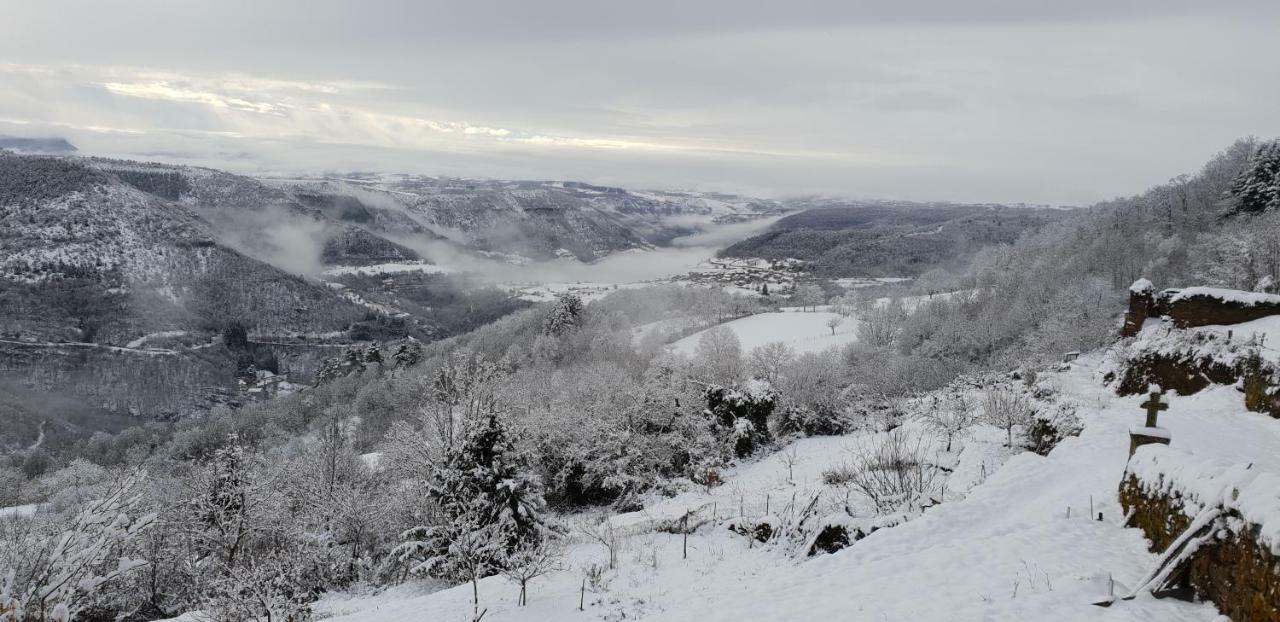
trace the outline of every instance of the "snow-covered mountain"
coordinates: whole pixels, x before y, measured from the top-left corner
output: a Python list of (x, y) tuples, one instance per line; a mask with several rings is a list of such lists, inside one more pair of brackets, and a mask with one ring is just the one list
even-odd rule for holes
[(583, 261), (595, 261), (617, 251), (664, 246), (674, 237), (694, 233), (702, 225), (779, 213), (785, 208), (778, 202), (714, 193), (643, 192), (571, 182), (481, 180), (397, 175), (360, 178), (273, 181), (272, 185), (341, 222), (355, 223), (398, 240), (427, 233), (472, 250), (520, 254), (534, 260), (571, 256)]
[(326, 287), (241, 253), (224, 242), (220, 231), (194, 208), (144, 191), (83, 160), (0, 155), (0, 327), (0, 380), (81, 399), (93, 408), (153, 417), (173, 416), (223, 400), (235, 381), (240, 354), (222, 346), (217, 335), (232, 325), (247, 326), (262, 334), (341, 331), (367, 312)]
[[(524, 262), (546, 259), (594, 261), (617, 251), (650, 249), (715, 223), (780, 211), (778, 203), (726, 195), (630, 191), (569, 182), (518, 182), (397, 176), (267, 181), (211, 169), (98, 158), (30, 156), (0, 152), (0, 380), (25, 389), (7, 395), (63, 390), (86, 408), (148, 418), (171, 418), (238, 398), (237, 377), (257, 368), (308, 379), (321, 359), (354, 342), (411, 336), (431, 340), (473, 327), (526, 304), (498, 291), (478, 297), (466, 285), (431, 264), (429, 253), (486, 255)], [(424, 267), (394, 280), (349, 274), (350, 268), (385, 264)], [(245, 351), (225, 348), (224, 331), (242, 326), (249, 334)], [(14, 408), (29, 419), (42, 409), (26, 404)]]

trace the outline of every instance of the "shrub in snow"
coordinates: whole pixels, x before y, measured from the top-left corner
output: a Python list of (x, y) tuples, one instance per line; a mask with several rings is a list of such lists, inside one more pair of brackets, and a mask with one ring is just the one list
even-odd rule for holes
[(865, 496), (875, 507), (878, 513), (913, 512), (936, 503), (934, 496), (940, 496), (941, 480), (936, 466), (928, 462), (923, 437), (912, 437), (901, 429), (895, 429), (869, 444), (854, 449), (855, 462), (839, 472), (838, 477), (846, 481), (849, 487)]
[(1063, 440), (1071, 436), (1078, 436), (1082, 430), (1083, 426), (1076, 414), (1076, 406), (1068, 402), (1061, 402), (1044, 411), (1038, 412), (1026, 430), (1025, 448), (1040, 455), (1046, 455)]
[(307, 622), (312, 619), (311, 603), (318, 599), (322, 591), (306, 566), (282, 551), (280, 556), (264, 556), (258, 559), (251, 559), (234, 567), (225, 568), (209, 581), (206, 591), (206, 613), (212, 620), (261, 620), (291, 622)]
[(848, 383), (848, 369), (836, 351), (830, 350), (822, 353), (806, 353), (799, 356), (781, 372), (777, 385), (781, 413), (778, 424), (779, 434), (793, 433), (816, 434), (837, 434), (846, 429), (840, 413), (844, 405), (843, 392)]
[(71, 620), (92, 607), (104, 588), (125, 578), (148, 562), (125, 555), (135, 548), (139, 536), (155, 522), (155, 515), (133, 516), (139, 505), (136, 490), (143, 476), (136, 473), (112, 485), (101, 498), (89, 501), (70, 523), (52, 534), (38, 536), (21, 544), (13, 558), (0, 560), (0, 622)]
[(762, 543), (769, 542), (779, 531), (779, 519), (774, 516), (767, 516), (757, 519), (737, 518), (728, 522), (726, 526), (729, 530)]
[(823, 407), (816, 410), (802, 406), (790, 406), (782, 409), (777, 418), (776, 428), (779, 435), (797, 434), (808, 436), (828, 436), (844, 434), (850, 430), (851, 426), (847, 417), (833, 408)]
[(824, 517), (816, 523), (813, 533), (804, 544), (803, 550), (808, 557), (826, 553), (834, 553), (852, 544), (881, 529), (895, 526), (907, 520), (908, 516), (901, 514), (896, 514), (858, 519), (846, 513), (838, 513)]
[(776, 394), (771, 390), (761, 386), (753, 386), (743, 390), (711, 386), (706, 391), (707, 412), (712, 418), (714, 424), (727, 440), (735, 455), (745, 457), (771, 440), (768, 423), (775, 406)]

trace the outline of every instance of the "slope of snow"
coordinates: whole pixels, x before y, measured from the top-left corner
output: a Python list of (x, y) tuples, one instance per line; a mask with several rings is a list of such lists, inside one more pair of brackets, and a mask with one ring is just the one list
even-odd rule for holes
[(1252, 340), (1257, 347), (1262, 357), (1273, 362), (1280, 362), (1280, 315), (1273, 315), (1256, 320), (1232, 325), (1210, 325), (1186, 329), (1187, 332), (1205, 332), (1214, 334), (1224, 339), (1230, 334), (1232, 343), (1241, 344), (1247, 344)]
[[(1009, 458), (990, 428), (978, 428), (960, 455), (953, 479), (962, 492), (903, 525), (878, 531), (839, 553), (804, 560), (784, 547), (754, 544), (716, 524), (705, 524), (689, 537), (686, 560), (680, 535), (650, 532), (644, 528), (710, 500), (720, 516), (737, 513), (735, 494), (748, 497), (747, 515), (762, 515), (761, 500), (768, 493), (776, 504), (790, 502), (788, 491), (813, 490), (823, 469), (839, 463), (847, 446), (859, 442), (859, 435), (801, 440), (786, 451), (726, 472), (724, 485), (709, 492), (692, 491), (613, 520), (625, 538), (617, 570), (605, 572), (606, 584), (587, 588), (584, 612), (577, 611), (585, 567), (608, 560), (603, 548), (578, 537), (568, 550), (564, 570), (533, 582), (527, 608), (514, 605), (518, 588), (499, 576), (479, 581), (484, 620), (888, 620), (1116, 620), (1209, 621), (1217, 615), (1211, 605), (1141, 597), (1102, 608), (1091, 605), (1105, 596), (1109, 579), (1122, 594), (1156, 562), (1139, 530), (1122, 528), (1116, 491), (1127, 461), (1128, 427), (1142, 423), (1141, 396), (1118, 398), (1104, 387), (1096, 370), (1100, 355), (1081, 357), (1067, 372), (1043, 374), (1041, 379), (1078, 404), (1085, 428), (1080, 437), (1066, 440), (1045, 458), (1025, 452)], [(1280, 474), (1280, 421), (1245, 412), (1234, 389), (1220, 386), (1189, 397), (1170, 397), (1171, 408), (1161, 414), (1160, 424), (1171, 431), (1172, 448), (1208, 460), (1255, 463), (1251, 469)], [(398, 588), (380, 595), (333, 595), (317, 607), (336, 621), (391, 622), (420, 619), (471, 619), (471, 586), (442, 589), (419, 585), (417, 594)], [(960, 476), (980, 469), (987, 477)]]
[[(733, 330), (738, 337), (744, 353), (771, 342), (785, 342), (798, 352), (817, 352), (854, 342), (857, 338), (857, 319), (843, 318), (834, 335), (826, 323), (829, 319), (839, 317), (837, 313), (785, 311), (758, 314), (731, 321), (721, 325)], [(675, 342), (671, 346), (673, 351), (686, 355), (694, 355), (699, 341), (706, 331), (702, 331)]]

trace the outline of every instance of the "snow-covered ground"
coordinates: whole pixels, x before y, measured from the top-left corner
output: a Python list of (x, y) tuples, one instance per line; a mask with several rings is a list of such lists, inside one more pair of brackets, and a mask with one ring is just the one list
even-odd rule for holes
[(0, 519), (8, 517), (22, 517), (34, 515), (39, 508), (39, 504), (27, 504), (25, 505), (12, 506), (0, 508)]
[[(577, 609), (586, 566), (608, 561), (603, 547), (578, 538), (568, 550), (564, 569), (531, 583), (528, 607), (516, 607), (517, 587), (499, 576), (479, 581), (484, 620), (913, 620), (1076, 620), (1211, 621), (1217, 617), (1212, 605), (1143, 596), (1102, 609), (1091, 604), (1104, 596), (1111, 578), (1118, 594), (1139, 580), (1155, 561), (1139, 529), (1123, 529), (1116, 491), (1127, 460), (1128, 428), (1142, 422), (1141, 396), (1120, 398), (1103, 386), (1097, 368), (1101, 355), (1085, 355), (1065, 372), (1042, 374), (1041, 379), (1078, 404), (1085, 430), (1044, 457), (1025, 452), (1008, 458), (995, 430), (979, 427), (958, 454), (946, 501), (905, 524), (878, 531), (838, 553), (806, 559), (787, 547), (755, 544), (715, 523), (703, 524), (688, 540), (688, 559), (682, 558), (682, 536), (647, 530), (662, 519), (711, 503), (720, 517), (737, 513), (741, 496), (748, 514), (760, 516), (765, 495), (774, 507), (822, 488), (820, 472), (844, 459), (847, 447), (867, 439), (866, 434), (801, 440), (776, 454), (725, 472), (723, 485), (709, 491), (691, 491), (613, 520), (625, 536), (618, 566), (586, 593), (584, 612)], [(1280, 469), (1280, 421), (1245, 411), (1234, 388), (1219, 387), (1188, 397), (1173, 396), (1159, 423), (1171, 431), (1173, 448), (1207, 458), (1254, 462), (1254, 469)], [(334, 621), (470, 620), (472, 612), (470, 585), (439, 590), (432, 584), (418, 584), (373, 595), (330, 595), (318, 607)]]
[[(753, 315), (728, 322), (721, 325), (730, 329), (737, 335), (744, 352), (772, 342), (784, 342), (799, 352), (817, 352), (857, 341), (857, 320), (853, 318), (844, 318), (835, 313), (823, 311), (814, 312), (784, 311)], [(671, 344), (672, 351), (687, 355), (693, 355), (701, 338), (706, 332), (701, 331)], [(841, 318), (841, 324), (837, 326), (834, 333), (826, 323), (833, 318)]]
[(414, 262), (388, 263), (360, 266), (338, 266), (324, 270), (322, 274), (326, 276), (359, 275), (374, 276), (386, 274), (407, 273), (417, 272), (422, 273), (444, 273), (450, 271), (439, 265), (416, 261)]
[[(856, 317), (843, 317), (834, 332), (827, 323), (830, 319), (840, 317), (829, 304), (814, 307), (782, 307), (780, 312), (762, 313), (730, 321), (720, 325), (731, 329), (737, 336), (744, 352), (772, 342), (784, 342), (799, 353), (818, 352), (856, 342), (859, 322)], [(694, 355), (698, 343), (706, 331), (704, 330), (681, 339), (670, 345), (673, 351), (686, 355)], [(904, 297), (899, 300), (908, 313), (929, 300), (950, 298), (963, 292), (954, 292), (925, 296)], [(875, 300), (878, 305), (887, 305), (892, 301), (889, 297)]]
[(543, 302), (555, 300), (557, 296), (564, 294), (573, 294), (577, 296), (584, 302), (589, 302), (602, 298), (619, 289), (633, 289), (653, 286), (654, 282), (642, 282), (620, 283), (596, 282), (533, 283), (506, 283), (496, 286), (509, 292), (516, 297), (534, 302)]
[(1280, 315), (1275, 315), (1248, 322), (1227, 326), (1213, 325), (1194, 328), (1189, 332), (1203, 332), (1212, 333), (1224, 338), (1230, 333), (1233, 342), (1242, 343), (1254, 340), (1262, 357), (1273, 362), (1280, 363)]

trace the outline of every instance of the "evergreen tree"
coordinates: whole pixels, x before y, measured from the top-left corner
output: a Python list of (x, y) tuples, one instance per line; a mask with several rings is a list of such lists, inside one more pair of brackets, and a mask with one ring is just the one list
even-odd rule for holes
[(1233, 180), (1229, 192), (1236, 204), (1237, 211), (1253, 213), (1280, 208), (1280, 138), (1259, 145), (1247, 164)]
[(578, 325), (584, 309), (584, 304), (579, 296), (569, 293), (558, 295), (557, 301), (543, 321), (543, 333), (547, 335), (561, 335)]
[(548, 527), (543, 516), (545, 504), (540, 485), (527, 469), (497, 414), (491, 411), (473, 420), (461, 442), (447, 451), (444, 462), (434, 469), (427, 485), (427, 494), (439, 509), (440, 517), (438, 524), (413, 528), (403, 535), (411, 539), (396, 549), (402, 560), (421, 559), (411, 570), (451, 579), (470, 580), (504, 570), (510, 553), (541, 543)]
[(410, 337), (398, 346), (393, 356), (394, 364), (395, 368), (406, 368), (415, 365), (421, 360), (422, 352), (421, 344), (417, 340)]

